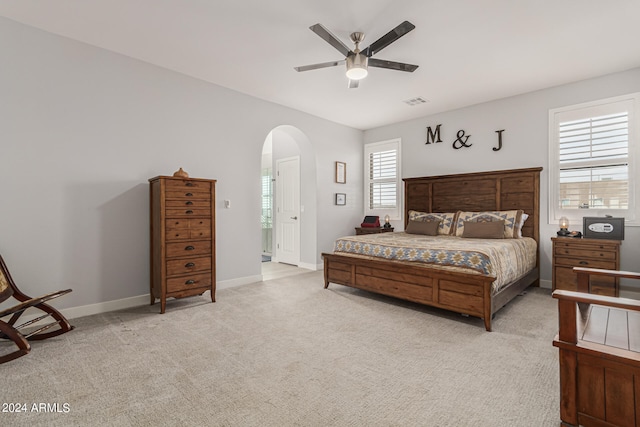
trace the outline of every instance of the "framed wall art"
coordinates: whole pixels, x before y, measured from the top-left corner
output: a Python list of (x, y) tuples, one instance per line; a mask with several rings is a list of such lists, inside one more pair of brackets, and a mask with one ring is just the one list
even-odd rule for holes
[(336, 183), (340, 183), (342, 184), (346, 183), (346, 163), (337, 161), (335, 163), (335, 179)]

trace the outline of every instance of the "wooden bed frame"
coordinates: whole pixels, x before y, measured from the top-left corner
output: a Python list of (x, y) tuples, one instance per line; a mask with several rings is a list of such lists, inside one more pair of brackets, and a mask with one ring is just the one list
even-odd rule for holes
[[(530, 285), (539, 286), (539, 248), (536, 257), (536, 267), (519, 280), (506, 286), (495, 295), (491, 296), (491, 286), (495, 278), (476, 274), (447, 271), (423, 265), (413, 265), (385, 259), (368, 259), (332, 253), (323, 253), (325, 290), (331, 282), (482, 318), (487, 331), (491, 331), (491, 318), (498, 310)], [(408, 221), (408, 212), (412, 210), (426, 212), (487, 211), (522, 209), (529, 216), (522, 229), (523, 236), (532, 237), (539, 244), (539, 180), (541, 168), (520, 169), (403, 179), (405, 193), (405, 228)]]

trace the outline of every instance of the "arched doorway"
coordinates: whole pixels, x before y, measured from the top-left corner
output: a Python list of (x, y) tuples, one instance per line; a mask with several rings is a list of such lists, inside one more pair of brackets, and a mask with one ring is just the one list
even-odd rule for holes
[[(316, 263), (317, 247), (317, 225), (316, 166), (315, 155), (308, 137), (296, 127), (288, 125), (282, 125), (273, 129), (266, 137), (263, 145), (261, 171), (262, 180), (261, 219), (262, 244), (263, 260), (271, 258), (272, 262), (278, 262), (278, 244), (282, 248), (286, 239), (294, 238), (298, 240), (299, 257), (296, 263), (297, 267), (313, 270), (317, 269)], [(299, 215), (286, 212), (287, 218), (297, 217), (299, 232), (298, 236), (292, 237), (288, 230), (285, 233), (282, 218), (277, 217), (284, 212), (278, 212), (278, 165), (291, 164), (287, 161), (297, 158), (299, 162), (299, 171), (296, 176), (299, 190)], [(285, 208), (280, 204), (281, 211)]]

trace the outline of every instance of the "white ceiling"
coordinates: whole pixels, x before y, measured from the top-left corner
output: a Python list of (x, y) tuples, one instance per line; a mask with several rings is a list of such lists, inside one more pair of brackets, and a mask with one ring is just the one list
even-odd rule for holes
[[(271, 0), (0, 0), (0, 15), (19, 22), (135, 58), (191, 76), (359, 129), (367, 129), (640, 66), (640, 0)], [(351, 48), (349, 33), (360, 30), (366, 34), (364, 48), (404, 20), (412, 22), (417, 28), (377, 54), (376, 58), (420, 65), (414, 73), (373, 68), (358, 89), (348, 89), (343, 66), (297, 73), (292, 67), (342, 59), (340, 53), (307, 28), (320, 22)], [(411, 107), (402, 101), (421, 96), (429, 103)]]

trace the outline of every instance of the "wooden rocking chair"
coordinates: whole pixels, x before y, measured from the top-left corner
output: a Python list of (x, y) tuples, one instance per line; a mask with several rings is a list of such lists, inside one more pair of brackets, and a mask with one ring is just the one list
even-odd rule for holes
[[(17, 350), (6, 354), (0, 354), (0, 364), (4, 363), (29, 353), (31, 347), (28, 340), (40, 340), (66, 333), (74, 328), (59, 311), (44, 302), (71, 292), (71, 289), (59, 291), (35, 298), (28, 297), (18, 289), (9, 272), (4, 261), (0, 255), (0, 304), (13, 296), (20, 304), (0, 311), (0, 339), (11, 340), (17, 345)], [(27, 309), (32, 307), (41, 310), (44, 314), (16, 326), (16, 322)], [(41, 326), (35, 324), (51, 316), (54, 321)], [(20, 332), (24, 327), (31, 326), (36, 329)], [(56, 329), (49, 331), (53, 326), (60, 326)], [(11, 315), (8, 321), (2, 319)]]

